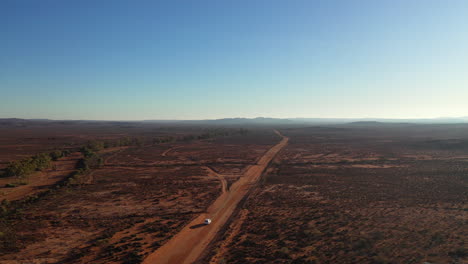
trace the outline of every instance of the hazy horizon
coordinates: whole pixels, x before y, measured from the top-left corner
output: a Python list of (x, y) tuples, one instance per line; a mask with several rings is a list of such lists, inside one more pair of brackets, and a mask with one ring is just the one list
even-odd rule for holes
[(468, 37), (463, 28), (468, 22), (468, 2), (459, 0), (449, 1), (337, 1), (246, 1), (224, 2), (209, 0), (194, 2), (140, 1), (136, 4), (125, 1), (7, 1), (0, 2), (0, 26), (4, 40), (0, 45), (0, 86), (3, 101), (0, 105), (0, 116), (22, 118), (46, 118), (60, 120), (145, 120), (153, 119), (184, 120), (217, 119), (226, 117), (319, 118), (370, 118), (413, 119), (468, 116), (468, 78)]
[(450, 117), (405, 118), (386, 118), (364, 117), (295, 117), (267, 117), (259, 116), (257, 117), (233, 117), (211, 118), (189, 119), (155, 119), (157, 118), (149, 119), (64, 119), (42, 118), (29, 118), (7, 117), (0, 117), (0, 120), (10, 119), (31, 120), (65, 121), (102, 121), (104, 122), (109, 121), (124, 122), (128, 122), (163, 121), (208, 121), (227, 120), (234, 119), (232, 120), (241, 119), (239, 120), (245, 119), (250, 120), (263, 119), (286, 120), (292, 120), (297, 121), (306, 120), (339, 120), (352, 122), (359, 121), (367, 121), (394, 122), (399, 120), (403, 122), (408, 121), (422, 121), (426, 120), (431, 121), (452, 121), (450, 120), (457, 121), (468, 122), (468, 116)]

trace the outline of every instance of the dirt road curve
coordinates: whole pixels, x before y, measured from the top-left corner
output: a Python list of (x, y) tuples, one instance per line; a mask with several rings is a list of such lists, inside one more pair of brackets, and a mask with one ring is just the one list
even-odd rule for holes
[(204, 167), (209, 173), (211, 175), (218, 178), (220, 180), (222, 188), (222, 193), (225, 193), (227, 190), (227, 182), (223, 175), (220, 174), (215, 171), (211, 168), (207, 166), (204, 166)]
[[(283, 136), (277, 131), (275, 132), (284, 138), (281, 141), (266, 152), (257, 163), (256, 165), (251, 165), (240, 179), (232, 185), (229, 191), (222, 193), (208, 209), (208, 213), (199, 216), (186, 226), (170, 240), (165, 244), (146, 258), (143, 263), (148, 264), (155, 264), (172, 263), (176, 264), (193, 263), (204, 251), (208, 245), (214, 238), (216, 234), (229, 218), (238, 204), (247, 193), (253, 184), (257, 182), (263, 172), (275, 156), (288, 142), (288, 138)], [(205, 218), (212, 218), (212, 224), (208, 225), (202, 225)]]

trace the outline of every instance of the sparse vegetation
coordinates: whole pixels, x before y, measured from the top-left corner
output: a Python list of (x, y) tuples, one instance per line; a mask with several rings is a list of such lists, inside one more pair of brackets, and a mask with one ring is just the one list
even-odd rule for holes
[[(388, 131), (361, 130), (324, 128), (289, 128), (281, 131), (290, 137), (290, 144), (273, 163), (262, 181), (263, 185), (245, 202), (244, 209), (250, 213), (230, 244), (223, 246), (223, 258), (230, 264), (261, 263), (367, 263), (371, 264), (410, 263), (423, 263), (426, 255), (430, 257), (427, 261), (431, 263), (461, 263), (467, 259), (463, 243), (465, 206), (464, 189), (468, 164), (466, 158), (455, 159), (454, 157), (466, 157), (467, 152), (461, 147), (440, 148), (440, 141), (434, 149), (431, 144), (413, 146), (408, 141), (416, 142), (432, 134), (426, 130), (411, 131), (403, 137)], [(215, 247), (213, 253), (221, 250)]]
[(30, 158), (19, 161), (15, 161), (10, 163), (4, 170), (2, 177), (12, 177), (23, 178), (27, 176), (35, 171), (43, 170), (50, 167), (52, 159), (51, 159), (50, 155), (45, 153), (41, 153)]
[(50, 158), (54, 161), (56, 161), (60, 158), (68, 156), (70, 154), (70, 150), (56, 150), (54, 151), (49, 154)]
[[(62, 180), (42, 192), (4, 208), (4, 219), (9, 231), (0, 241), (16, 246), (4, 249), (6, 259), (13, 254), (17, 257), (26, 256), (22, 250), (27, 246), (36, 243), (48, 243), (44, 238), (54, 236), (56, 230), (70, 229), (76, 232), (71, 236), (60, 236), (53, 239), (63, 240), (69, 249), (60, 251), (68, 253), (60, 256), (61, 263), (70, 263), (82, 260), (93, 254), (93, 263), (106, 263), (110, 261), (133, 263), (141, 262), (144, 250), (155, 250), (163, 244), (197, 214), (201, 213), (216, 198), (220, 191), (218, 180), (206, 176), (206, 171), (201, 167), (192, 165), (184, 166), (184, 162), (193, 164), (190, 157), (196, 155), (199, 162), (220, 166), (226, 161), (232, 160), (240, 163), (227, 166), (225, 170), (236, 170), (254, 161), (267, 148), (269, 143), (277, 139), (269, 134), (240, 132), (233, 129), (221, 130), (198, 130), (157, 137), (164, 143), (153, 144), (153, 135), (145, 137), (133, 136), (85, 141), (81, 146), (68, 147), (66, 153), (57, 149), (49, 152), (50, 162), (56, 161), (76, 150), (82, 153), (81, 159), (74, 153), (78, 160), (75, 172), (63, 176)], [(184, 147), (176, 157), (170, 154), (165, 157), (161, 156), (162, 151), (179, 145)], [(175, 165), (147, 166), (148, 163), (172, 161), (181, 158)], [(118, 240), (113, 239), (115, 235), (128, 230), (129, 234)], [(107, 215), (106, 210), (112, 210), (118, 217)], [(113, 166), (122, 166), (128, 169), (120, 169), (116, 172)], [(85, 207), (98, 208), (98, 211), (88, 211)], [(199, 145), (194, 149), (190, 148), (192, 141)], [(154, 221), (146, 222), (146, 217), (155, 217)], [(50, 251), (44, 251), (42, 256), (50, 256)], [(165, 213), (154, 215), (154, 210)], [(125, 203), (126, 210), (120, 210)], [(106, 149), (116, 147), (115, 151)], [(95, 199), (100, 192), (104, 194)], [(104, 159), (109, 166), (104, 166)]]
[[(465, 150), (461, 148), (431, 147), (432, 143), (413, 145), (408, 143), (408, 138), (382, 133), (361, 134), (348, 129), (326, 129), (303, 128), (282, 131), (290, 136), (290, 144), (271, 165), (261, 181), (262, 185), (245, 200), (246, 218), (226, 248), (220, 262), (231, 263), (421, 263), (427, 260), (432, 263), (455, 263), (466, 260), (467, 252), (462, 242), (460, 214), (467, 213), (462, 205), (463, 183), (466, 170)], [(14, 179), (5, 178), (2, 187), (12, 183), (11, 189), (2, 189), (5, 193), (19, 189), (19, 183), (28, 181), (34, 171), (49, 168), (53, 161), (63, 162), (63, 157), (74, 151), (74, 162), (81, 158), (74, 173), (64, 175), (59, 182), (21, 201), (2, 201), (0, 209), (0, 251), (4, 254), (0, 259), (29, 259), (33, 256), (23, 248), (36, 244), (47, 247), (51, 241), (60, 241), (64, 245), (54, 257), (62, 263), (94, 262), (140, 263), (147, 252), (152, 252), (163, 245), (187, 223), (205, 209), (220, 192), (218, 179), (208, 177), (201, 165), (207, 164), (216, 171), (228, 175), (238, 174), (245, 167), (254, 164), (259, 156), (279, 138), (275, 134), (258, 131), (188, 129), (183, 131), (175, 130), (158, 134), (153, 132), (103, 137), (87, 138), (66, 147), (43, 150), (49, 158), (39, 155), (21, 161), (25, 167), (35, 164), (33, 169), (17, 169), (30, 172)], [(40, 253), (46, 258), (54, 254), (45, 250)], [(233, 176), (227, 181), (234, 182), (237, 178)]]

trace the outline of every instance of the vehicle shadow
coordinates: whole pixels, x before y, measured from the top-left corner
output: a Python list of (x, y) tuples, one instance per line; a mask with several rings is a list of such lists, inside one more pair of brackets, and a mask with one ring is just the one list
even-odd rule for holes
[(205, 224), (198, 224), (190, 226), (190, 229), (195, 229), (205, 226)]

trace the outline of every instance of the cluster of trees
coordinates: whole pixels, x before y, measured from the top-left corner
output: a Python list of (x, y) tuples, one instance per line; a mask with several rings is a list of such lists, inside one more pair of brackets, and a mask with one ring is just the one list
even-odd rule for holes
[(76, 171), (72, 172), (69, 176), (62, 181), (56, 184), (56, 188), (59, 187), (70, 187), (82, 184), (83, 176), (87, 174), (89, 170), (97, 168), (103, 165), (104, 161), (102, 157), (97, 152), (105, 148), (104, 142), (100, 141), (89, 141), (89, 142), (78, 150), (83, 154), (83, 158), (79, 159), (76, 165)]
[[(13, 177), (24, 178), (36, 171), (40, 171), (50, 167), (52, 161), (56, 161), (60, 158), (70, 154), (70, 150), (56, 150), (49, 153), (44, 153), (38, 154), (26, 159), (12, 162), (6, 167), (0, 177)], [(140, 139), (127, 137), (118, 140), (110, 141), (90, 141), (80, 149), (84, 156), (84, 160), (80, 166), (88, 169), (102, 163), (102, 158), (98, 157), (97, 152), (105, 148), (119, 146), (141, 145)]]
[(125, 137), (117, 140), (109, 141), (97, 141), (99, 140), (90, 141), (78, 150), (83, 154), (83, 158), (78, 161), (77, 168), (83, 173), (87, 172), (89, 169), (93, 169), (102, 166), (104, 161), (102, 157), (97, 153), (104, 149), (112, 147), (127, 146), (139, 146), (143, 143), (140, 139), (136, 138)]
[(83, 158), (79, 160), (77, 165), (77, 169), (79, 169), (81, 173), (84, 173), (91, 169), (97, 168), (103, 165), (104, 161), (102, 157), (96, 152), (100, 150), (103, 148), (94, 148), (85, 146), (79, 150), (83, 153)]
[[(9, 177), (13, 176), (21, 178), (26, 176), (36, 171), (40, 171), (50, 167), (51, 165), (51, 161), (55, 161), (62, 157), (66, 156), (70, 154), (69, 150), (56, 150), (49, 153), (41, 153), (27, 159), (12, 162), (4, 171), (4, 173), (0, 175), (0, 177)], [(78, 164), (79, 168), (86, 170), (101, 166), (103, 162), (102, 158), (97, 154), (100, 150), (111, 147), (128, 146), (140, 146), (143, 144), (142, 139), (126, 137), (117, 140), (99, 141), (98, 140), (90, 141), (80, 149), (84, 157)], [(153, 144), (157, 144), (174, 142), (198, 140), (208, 139), (223, 136), (228, 136), (238, 134), (242, 135), (248, 133), (249, 131), (245, 129), (231, 129), (217, 128), (215, 129), (211, 129), (197, 135), (187, 135), (179, 137), (170, 136), (154, 138), (153, 140)]]
[(143, 143), (141, 139), (139, 138), (124, 137), (116, 140), (110, 140), (102, 142), (104, 148), (114, 147), (127, 146), (141, 146)]
[(97, 152), (104, 149), (113, 147), (130, 146), (141, 146), (144, 142), (139, 138), (124, 137), (124, 138), (117, 139), (111, 140), (96, 140), (88, 141), (85, 145), (80, 148), (80, 152), (84, 154), (86, 154), (82, 152), (88, 152), (88, 150), (92, 152)]
[(106, 148), (105, 143), (101, 141), (91, 141), (87, 143), (87, 144), (80, 148), (80, 151), (86, 159), (92, 156), (95, 156), (97, 152), (105, 148)]
[(71, 152), (70, 150), (56, 150), (54, 151), (49, 153), (49, 155), (52, 160), (52, 161), (56, 161), (60, 158), (68, 156)]
[(22, 178), (27, 176), (35, 171), (40, 171), (49, 168), (51, 164), (51, 161), (54, 161), (60, 158), (69, 154), (69, 151), (61, 151), (57, 150), (50, 153), (43, 153), (35, 155), (29, 158), (17, 161), (12, 162), (5, 168), (3, 173), (0, 177), (10, 177), (14, 176), (15, 177)]
[(201, 134), (197, 136), (197, 139), (201, 140), (202, 139), (206, 139), (218, 137), (224, 137), (239, 134), (243, 135), (248, 133), (249, 131), (246, 129), (241, 128), (239, 129), (230, 129), (218, 128), (216, 129), (212, 129), (208, 130)]
[[(234, 135), (238, 134), (243, 135), (249, 133), (249, 130), (243, 128), (237, 129), (216, 128), (212, 129), (209, 129), (200, 134), (192, 134), (181, 136), (166, 136), (154, 138), (149, 142), (145, 143), (159, 144), (178, 142), (185, 142), (195, 140), (200, 140)], [(115, 140), (95, 141), (91, 141), (81, 148), (81, 151), (85, 154), (89, 152), (96, 152), (103, 149), (112, 147), (131, 146), (142, 146), (145, 142), (140, 138), (125, 137)]]
[(218, 128), (213, 129), (209, 129), (202, 133), (197, 135), (191, 134), (178, 137), (169, 136), (163, 137), (153, 138), (153, 144), (169, 143), (174, 142), (185, 142), (195, 140), (201, 140), (219, 137), (223, 137), (230, 136), (238, 134), (243, 135), (250, 132), (246, 129), (241, 128), (239, 129), (232, 129)]
[(154, 138), (153, 140), (153, 144), (157, 144), (168, 143), (174, 142), (178, 139), (172, 136), (165, 136), (167, 137), (162, 137)]

